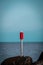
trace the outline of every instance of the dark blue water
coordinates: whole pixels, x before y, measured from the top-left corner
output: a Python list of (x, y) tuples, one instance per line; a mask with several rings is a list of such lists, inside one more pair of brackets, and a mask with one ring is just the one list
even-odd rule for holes
[[(11, 57), (20, 55), (20, 43), (19, 42), (15, 42), (11, 43), (13, 42), (5, 43), (1, 43), (0, 41), (0, 63), (5, 59)], [(43, 50), (43, 43), (35, 42), (33, 42), (29, 43), (31, 42), (25, 42), (24, 45), (24, 56), (28, 56), (32, 57), (33, 61), (36, 61), (40, 55), (40, 54)]]

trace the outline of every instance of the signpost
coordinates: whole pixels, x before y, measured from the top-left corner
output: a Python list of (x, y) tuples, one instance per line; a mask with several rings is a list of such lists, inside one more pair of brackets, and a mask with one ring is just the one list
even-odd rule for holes
[(24, 33), (22, 32), (20, 32), (20, 56), (23, 56), (23, 45)]

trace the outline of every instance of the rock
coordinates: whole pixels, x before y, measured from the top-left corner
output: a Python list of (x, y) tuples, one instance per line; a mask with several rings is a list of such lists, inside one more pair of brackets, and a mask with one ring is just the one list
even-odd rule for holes
[(32, 58), (28, 57), (27, 56), (24, 64), (25, 65), (31, 65), (32, 63)]
[(38, 60), (37, 61), (43, 60), (43, 52), (41, 52), (41, 53)]
[(39, 58), (35, 63), (34, 61), (33, 65), (43, 65), (43, 52), (42, 52), (39, 57)]
[(32, 58), (28, 56), (23, 57), (25, 56), (18, 56), (14, 57), (8, 58), (1, 63), (1, 65), (31, 65), (32, 63)]
[(32, 58), (28, 56), (18, 56), (5, 59), (1, 64), (2, 65), (43, 65), (43, 52), (42, 52), (39, 57), (39, 58), (36, 62), (32, 63)]
[(43, 65), (43, 60), (39, 61), (38, 61), (33, 64), (34, 65)]

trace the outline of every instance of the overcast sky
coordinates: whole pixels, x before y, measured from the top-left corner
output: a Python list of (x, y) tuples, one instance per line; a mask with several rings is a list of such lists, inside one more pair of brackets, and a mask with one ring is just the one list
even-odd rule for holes
[(24, 40), (25, 41), (30, 42), (34, 41), (35, 42), (39, 42), (43, 41), (43, 37), (42, 39), (43, 35), (43, 28), (42, 23), (43, 25), (43, 19), (42, 21), (43, 17), (42, 19), (43, 11), (42, 12), (43, 8), (43, 0), (0, 0), (1, 5), (0, 6), (0, 15), (1, 13), (0, 21), (1, 25), (0, 26), (0, 43), (1, 41), (4, 42), (13, 42), (17, 41), (15, 42), (19, 41), (19, 32), (22, 31), (24, 32), (24, 37), (25, 35)]

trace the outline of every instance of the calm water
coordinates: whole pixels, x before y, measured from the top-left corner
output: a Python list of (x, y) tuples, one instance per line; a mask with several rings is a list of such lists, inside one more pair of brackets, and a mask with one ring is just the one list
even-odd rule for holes
[[(5, 59), (13, 56), (17, 56), (20, 55), (20, 43), (19, 42), (15, 42), (11, 43), (13, 42), (5, 43), (7, 42), (3, 43), (0, 42), (0, 63)], [(34, 42), (29, 43), (31, 42), (25, 42), (24, 45), (24, 56), (28, 56), (32, 57), (33, 61), (36, 61), (40, 55), (40, 54), (43, 50), (43, 43), (36, 42), (32, 43)]]

